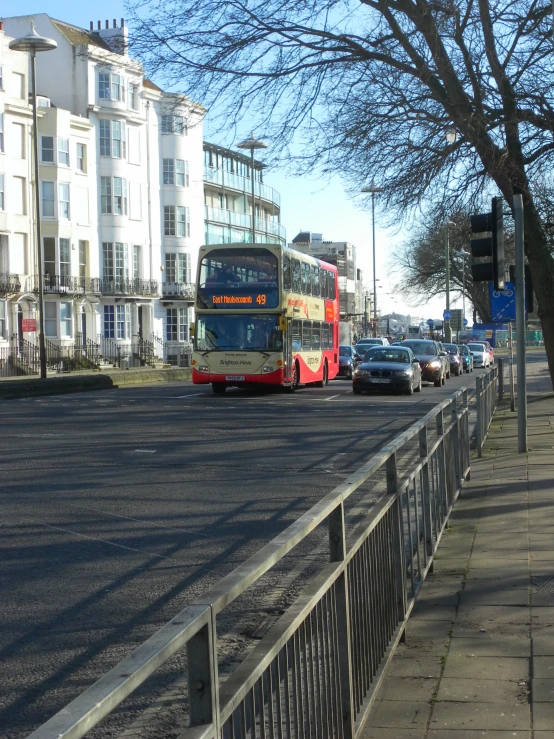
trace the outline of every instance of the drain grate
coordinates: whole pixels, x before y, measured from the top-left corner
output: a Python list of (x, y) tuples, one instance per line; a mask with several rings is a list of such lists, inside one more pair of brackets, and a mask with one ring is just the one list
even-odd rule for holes
[(554, 445), (533, 445), (528, 448), (528, 451), (540, 451), (545, 450), (549, 451), (554, 449)]
[(544, 576), (535, 576), (531, 578), (531, 583), (536, 593), (541, 593), (554, 594), (554, 575), (548, 575)]

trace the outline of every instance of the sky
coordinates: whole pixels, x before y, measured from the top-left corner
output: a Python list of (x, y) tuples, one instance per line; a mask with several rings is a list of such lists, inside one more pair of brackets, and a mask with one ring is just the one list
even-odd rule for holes
[[(329, 180), (320, 180), (316, 177), (292, 177), (275, 170), (267, 170), (264, 181), (281, 193), (281, 221), (287, 232), (287, 240), (291, 241), (300, 230), (321, 233), (326, 241), (349, 241), (356, 246), (357, 267), (363, 270), (365, 284), (372, 288), (373, 283), (372, 262), (372, 230), (370, 206), (364, 210), (362, 196), (355, 202), (347, 196), (339, 173)], [(395, 279), (392, 273), (392, 252), (394, 245), (406, 238), (406, 233), (387, 232), (380, 227), (378, 201), (376, 195), (376, 275), (378, 279), (378, 306), (382, 314), (394, 312), (419, 316), (425, 319), (442, 317), (445, 299), (435, 298), (423, 305), (409, 304), (394, 288)], [(45, 12), (52, 17), (88, 29), (90, 21), (119, 19), (126, 16), (123, 3), (118, 0), (98, 0), (94, 3), (77, 3), (66, 0), (51, 0), (47, 3), (29, 0), (2, 0), (0, 11), (4, 17)], [(209, 133), (209, 112), (205, 127)], [(245, 137), (251, 130), (245, 125)], [(461, 299), (457, 306), (454, 302), (451, 307), (461, 307)], [(188, 92), (194, 98), (193, 91)]]

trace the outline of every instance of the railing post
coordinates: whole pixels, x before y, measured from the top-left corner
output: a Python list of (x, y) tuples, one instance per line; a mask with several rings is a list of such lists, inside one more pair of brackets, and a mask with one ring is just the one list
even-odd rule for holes
[[(341, 715), (343, 727), (343, 736), (347, 739), (354, 739), (355, 726), (354, 718), (352, 659), (352, 652), (350, 628), (350, 611), (348, 577), (347, 568), (344, 564), (342, 572), (336, 581), (336, 609), (339, 667), (339, 677), (341, 689)], [(343, 562), (346, 553), (345, 544), (344, 507), (342, 501), (328, 517), (331, 562)]]
[(476, 440), (478, 455), (478, 457), (482, 457), (483, 429), (483, 419), (482, 396), (482, 377), (478, 376), (476, 379), (476, 411), (477, 415), (476, 430)]
[(499, 357), (498, 362), (498, 401), (501, 402), (503, 401), (504, 389), (504, 359)]
[(461, 457), (462, 452), (459, 441), (458, 413), (457, 408), (457, 398), (453, 396), (451, 403), (451, 418), (452, 428), (450, 433), (453, 434), (453, 439), (452, 446), (456, 469), (456, 490), (453, 491), (455, 497), (459, 489), (461, 492), (462, 478), (462, 474), (461, 470), (462, 466)]
[(215, 628), (212, 620), (187, 642), (188, 689), (190, 721), (191, 727), (213, 724), (213, 736), (219, 736), (219, 716), (217, 675), (215, 668), (217, 661), (215, 641)]
[[(426, 544), (425, 552), (426, 554), (426, 559), (431, 556), (433, 552), (432, 529), (432, 519), (431, 506), (430, 487), (428, 455), (428, 447), (427, 426), (425, 425), (419, 432), (419, 437), (420, 459), (424, 460), (421, 472), (421, 481), (423, 496), (423, 514)], [(433, 563), (431, 565), (430, 573), (433, 571)]]
[(463, 470), (465, 474), (465, 480), (468, 481), (471, 479), (470, 460), (471, 459), (470, 452), (469, 416), (469, 410), (468, 393), (467, 388), (464, 388), (462, 398), (463, 396), (463, 411), (464, 415), (463, 428), (464, 466), (463, 464)]
[(447, 485), (446, 462), (446, 454), (444, 432), (444, 414), (442, 408), (437, 414), (436, 423), (437, 436), (442, 439), (437, 451), (439, 471), (439, 489), (442, 519), (440, 523), (442, 524), (442, 520), (446, 519), (447, 511)]
[(387, 493), (390, 495), (395, 495), (397, 504), (395, 507), (396, 514), (393, 529), (394, 542), (393, 547), (393, 558), (396, 577), (397, 614), (398, 622), (402, 622), (405, 618), (407, 607), (407, 586), (406, 579), (405, 546), (403, 511), (402, 503), (398, 491), (398, 478), (396, 460), (396, 453), (393, 453), (386, 462), (386, 475)]

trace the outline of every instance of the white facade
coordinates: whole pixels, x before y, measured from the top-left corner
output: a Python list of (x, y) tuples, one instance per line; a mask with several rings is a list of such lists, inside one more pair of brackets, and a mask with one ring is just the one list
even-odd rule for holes
[[(0, 155), (0, 175), (25, 178), (28, 197), (31, 190), (31, 119), (27, 96), (27, 54), (7, 50), (9, 38), (27, 35), (32, 19), (39, 34), (55, 39), (58, 49), (37, 56), (37, 92), (53, 106), (39, 111), (42, 246), (44, 255), (46, 338), (60, 342), (89, 341), (110, 344), (141, 342), (160, 348), (162, 344), (181, 346), (188, 344), (197, 254), (204, 237), (202, 122), (205, 110), (185, 97), (165, 93), (144, 77), (141, 65), (127, 55), (127, 28), (123, 26), (86, 31), (41, 14), (4, 19), (0, 36), (0, 53), (23, 79), (20, 98), (16, 97), (19, 77), (11, 80), (12, 96), (0, 92), (0, 111), (6, 108), (5, 119), (19, 117), (24, 124), (25, 157)], [(31, 199), (24, 214), (18, 216), (6, 200), (6, 217), (0, 212), (0, 233), (25, 233), (27, 264), (19, 263), (17, 273), (28, 279), (35, 276)], [(29, 282), (28, 311), (36, 297)], [(55, 303), (57, 334), (53, 334), (54, 308), (46, 303)], [(9, 274), (15, 271), (10, 248)], [(67, 303), (71, 303), (71, 335), (68, 313)]]

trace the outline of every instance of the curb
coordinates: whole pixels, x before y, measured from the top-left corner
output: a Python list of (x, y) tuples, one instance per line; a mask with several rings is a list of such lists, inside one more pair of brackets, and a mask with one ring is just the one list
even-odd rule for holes
[(88, 391), (143, 385), (152, 385), (165, 382), (176, 382), (186, 380), (191, 380), (191, 368), (186, 368), (179, 369), (141, 370), (124, 370), (111, 373), (105, 372), (86, 375), (77, 375), (62, 377), (54, 377), (43, 379), (8, 380), (0, 382), (0, 401), (5, 400)]

